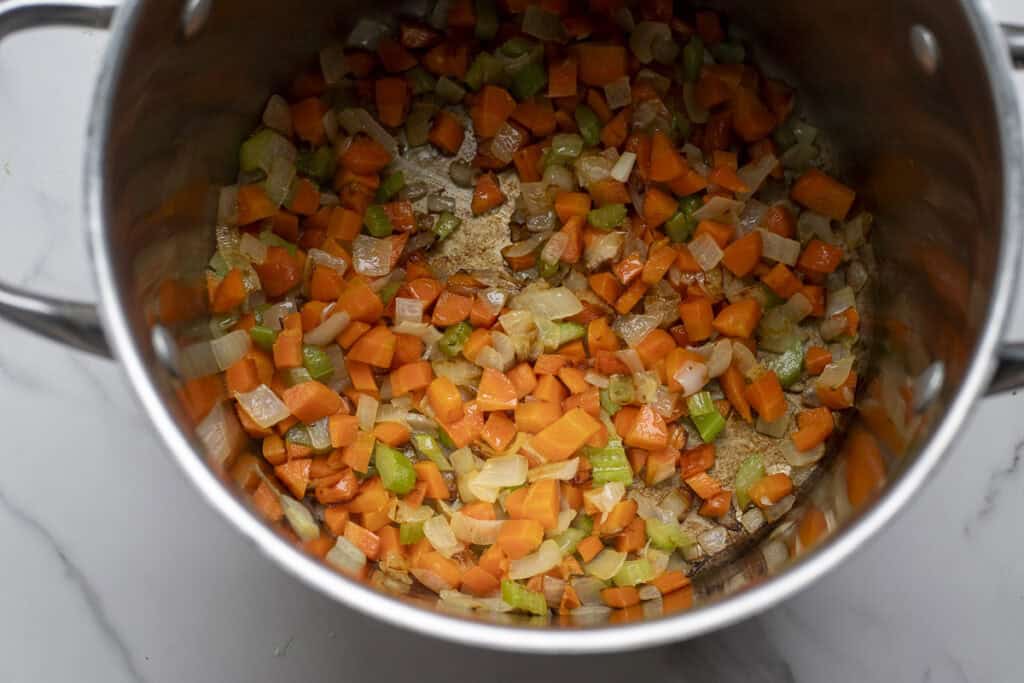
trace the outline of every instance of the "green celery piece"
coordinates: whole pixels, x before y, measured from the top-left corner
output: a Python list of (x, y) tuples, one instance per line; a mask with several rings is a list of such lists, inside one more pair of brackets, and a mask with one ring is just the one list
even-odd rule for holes
[(592, 516), (580, 513), (571, 523), (571, 528), (575, 528), (583, 531), (585, 536), (592, 534), (594, 524)]
[(688, 217), (680, 210), (675, 213), (665, 224), (664, 229), (666, 234), (673, 243), (682, 243), (687, 241), (695, 228), (694, 221)]
[(468, 87), (475, 92), (479, 90), (486, 84), (503, 84), (506, 80), (502, 62), (492, 54), (485, 52), (481, 52), (477, 56), (466, 74), (465, 81)]
[(475, 16), (476, 20), (475, 29), (476, 38), (480, 40), (490, 40), (494, 38), (498, 30), (498, 19), (497, 8), (494, 0), (475, 0)]
[(538, 263), (538, 273), (540, 277), (547, 279), (553, 278), (557, 274), (559, 267), (558, 262), (551, 262), (541, 259)]
[(438, 345), (441, 351), (449, 358), (454, 358), (458, 356), (469, 337), (472, 332), (472, 327), (469, 323), (461, 322), (447, 328), (438, 341)]
[(584, 142), (588, 146), (595, 146), (600, 142), (601, 128), (601, 122), (596, 113), (588, 105), (578, 105), (575, 111), (574, 117), (577, 123), (579, 130)]
[(698, 36), (694, 36), (683, 49), (684, 79), (689, 82), (696, 82), (699, 77), (701, 68), (704, 62), (704, 45), (702, 40)]
[(270, 246), (282, 247), (288, 251), (290, 255), (295, 256), (297, 253), (297, 246), (294, 244), (285, 240), (269, 229), (261, 232), (259, 236), (259, 240)]
[(374, 237), (381, 238), (390, 236), (393, 231), (393, 226), (387, 214), (382, 206), (374, 204), (368, 207), (364, 215), (364, 224), (369, 234)]
[(260, 325), (255, 325), (250, 330), (250, 335), (254, 344), (261, 349), (268, 352), (272, 351), (274, 343), (277, 337), (277, 331), (271, 329)]
[(404, 175), (402, 171), (396, 171), (383, 180), (377, 190), (375, 198), (377, 202), (389, 202), (405, 185)]
[(595, 485), (599, 486), (609, 482), (620, 482), (624, 484), (630, 484), (633, 480), (633, 472), (620, 439), (610, 439), (607, 445), (601, 448), (586, 446), (584, 452), (592, 467), (592, 479)]
[(426, 433), (414, 433), (411, 438), (414, 447), (417, 453), (435, 463), (441, 471), (451, 471), (453, 468), (444, 452), (438, 439), (431, 435)]
[(512, 78), (512, 92), (516, 99), (521, 100), (527, 99), (541, 92), (547, 84), (547, 72), (545, 68), (542, 64), (535, 62), (531, 62), (522, 67)]
[(748, 506), (751, 501), (748, 490), (758, 481), (766, 475), (765, 466), (762, 459), (759, 455), (755, 454), (750, 456), (741, 463), (736, 472), (734, 483), (734, 490), (738, 509), (742, 511)]
[(559, 346), (561, 346), (578, 339), (582, 339), (586, 333), (586, 329), (582, 324), (573, 322), (558, 322), (559, 332)]
[(285, 441), (298, 445), (312, 448), (312, 440), (305, 425), (301, 424), (297, 424), (289, 428), (285, 434)]
[(546, 318), (538, 317), (534, 321), (538, 329), (540, 341), (545, 351), (554, 351), (558, 349), (560, 338), (560, 332), (558, 324)]
[(404, 495), (410, 492), (415, 487), (416, 479), (416, 472), (410, 460), (401, 452), (381, 442), (377, 442), (374, 451), (374, 462), (385, 488), (400, 495)]
[(401, 524), (399, 530), (399, 540), (401, 545), (410, 545), (414, 544), (425, 537), (423, 526), (424, 522), (406, 522)]
[(656, 548), (669, 552), (679, 548), (684, 548), (695, 543), (694, 539), (684, 532), (678, 522), (666, 522), (653, 518), (647, 518), (645, 522), (646, 533), (651, 542)]
[(634, 385), (631, 377), (623, 375), (612, 375), (609, 379), (608, 391), (610, 399), (614, 402), (620, 405), (628, 404), (634, 402)]
[(433, 231), (439, 241), (443, 240), (450, 236), (454, 231), (460, 227), (461, 223), (461, 219), (456, 216), (452, 213), (448, 211), (442, 211), (439, 215), (433, 227)]
[(303, 367), (301, 368), (288, 368), (281, 371), (284, 382), (287, 387), (295, 386), (295, 385), (311, 381), (313, 381), (312, 376), (308, 370)]
[(546, 167), (551, 164), (563, 164), (579, 157), (583, 149), (583, 139), (580, 135), (569, 133), (559, 133), (553, 137), (549, 153), (544, 165)]
[(313, 380), (322, 380), (331, 376), (335, 370), (328, 354), (317, 346), (309, 345), (303, 345), (302, 351), (303, 355), (303, 365)]
[(396, 280), (388, 282), (378, 293), (378, 296), (386, 307), (396, 295), (402, 284), (402, 280)]
[(335, 158), (331, 148), (326, 145), (313, 151), (303, 151), (299, 153), (296, 162), (296, 169), (301, 174), (323, 183), (329, 180), (333, 177), (335, 169)]
[(258, 170), (268, 173), (270, 169), (269, 162), (276, 156), (275, 152), (292, 146), (285, 138), (275, 131), (268, 128), (264, 128), (258, 131), (245, 140), (242, 144), (239, 151), (239, 164), (241, 171), (250, 172)]
[(431, 74), (421, 67), (417, 66), (406, 72), (405, 77), (410, 86), (413, 95), (417, 96), (434, 91), (436, 80)]
[(678, 139), (684, 141), (688, 139), (690, 135), (692, 126), (690, 121), (683, 113), (678, 110), (672, 110), (672, 120), (673, 128)]
[(704, 443), (711, 443), (722, 432), (726, 425), (725, 421), (721, 414), (716, 410), (715, 412), (701, 415), (691, 415), (691, 419), (694, 423)]
[(587, 217), (588, 223), (596, 228), (606, 230), (611, 230), (620, 226), (626, 218), (627, 214), (627, 210), (625, 204), (608, 204), (602, 207), (590, 210)]
[(548, 608), (545, 597), (542, 593), (531, 591), (524, 586), (514, 581), (506, 579), (501, 581), (501, 590), (502, 600), (513, 608), (540, 616), (548, 615)]
[(782, 387), (787, 388), (791, 386), (801, 378), (804, 365), (804, 351), (802, 342), (794, 341), (784, 352), (767, 364), (770, 369), (774, 370)]
[(687, 399), (687, 405), (690, 416), (705, 415), (718, 412), (711, 395), (709, 391), (702, 391), (694, 394)]
[(502, 54), (509, 58), (515, 58), (523, 55), (533, 49), (535, 43), (524, 37), (518, 36), (510, 39), (503, 44), (499, 49)]
[(759, 287), (763, 291), (764, 301), (762, 305), (764, 310), (770, 309), (785, 303), (785, 300), (777, 295), (773, 290), (762, 283), (758, 283)]
[(457, 447), (455, 443), (443, 428), (440, 428), (438, 435), (438, 440), (440, 441), (441, 445), (450, 450), (455, 450)]
[(566, 556), (574, 553), (579, 542), (583, 540), (588, 535), (581, 530), (570, 527), (554, 538), (562, 555)]
[(441, 99), (451, 104), (456, 104), (462, 101), (466, 94), (465, 89), (455, 81), (443, 75), (437, 82), (435, 86), (435, 91)]
[(599, 390), (600, 405), (602, 410), (606, 412), (609, 416), (613, 416), (621, 409), (621, 405), (615, 402), (611, 398), (607, 388), (603, 388)]
[(649, 561), (645, 558), (626, 561), (615, 575), (612, 580), (616, 586), (633, 586), (651, 581), (654, 577), (654, 571)]

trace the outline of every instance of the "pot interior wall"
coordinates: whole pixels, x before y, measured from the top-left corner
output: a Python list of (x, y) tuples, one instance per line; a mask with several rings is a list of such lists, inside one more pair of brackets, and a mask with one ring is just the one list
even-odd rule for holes
[[(758, 60), (799, 89), (800, 110), (832, 139), (835, 164), (877, 218), (872, 242), (880, 271), (876, 309), (863, 325), (876, 342), (873, 367), (861, 378), (859, 446), (840, 451), (830, 470), (777, 527), (741, 559), (696, 583), (698, 603), (746, 586), (809, 550), (795, 531), (814, 507), (823, 512), (831, 532), (836, 532), (877, 494), (864, 494), (850, 473), (868, 465), (886, 473), (890, 484), (926, 440), (958, 388), (985, 319), (1001, 240), (1002, 164), (990, 84), (965, 15), (957, 2), (899, 2), (817, 3), (782, 0), (772, 3), (719, 2), (756, 40)], [(107, 239), (140, 354), (152, 360), (151, 323), (159, 318), (158, 292), (167, 278), (197, 281), (213, 249), (213, 226), (219, 185), (234, 183), (238, 144), (256, 124), (267, 97), (301, 68), (315, 66), (318, 47), (343, 40), (354, 19), (356, 3), (215, 0), (203, 29), (187, 40), (180, 29), (183, 2), (143, 0), (132, 9), (133, 32), (128, 36), (113, 96), (111, 134), (104, 147), (103, 205), (108, 231)], [(945, 376), (938, 398), (921, 415), (905, 409), (898, 387), (940, 362)], [(931, 30), (942, 53), (937, 71), (927, 74), (914, 57), (910, 31), (918, 24)], [(175, 409), (183, 433), (191, 435), (192, 423), (177, 397), (178, 382), (155, 361), (149, 379)], [(383, 3), (379, 19), (394, 20), (394, 7)]]

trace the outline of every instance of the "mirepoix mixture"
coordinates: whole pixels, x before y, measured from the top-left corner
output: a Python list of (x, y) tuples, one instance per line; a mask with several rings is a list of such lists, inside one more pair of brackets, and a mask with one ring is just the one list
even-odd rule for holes
[[(616, 609), (645, 616), (690, 605), (692, 573), (785, 512), (854, 400), (860, 301), (869, 273), (861, 257), (871, 215), (851, 212), (856, 193), (825, 171), (815, 129), (794, 115), (794, 91), (749, 64), (747, 49), (718, 15), (667, 1), (441, 0), (428, 18), (396, 18), (393, 28), (361, 20), (344, 46), (324, 48), (317, 72), (305, 72), (266, 105), (261, 124), (240, 147), (238, 183), (222, 191), (215, 253), (206, 272), (210, 339), (193, 343), (181, 355), (185, 399), (207, 448), (247, 493), (255, 510), (329, 565), (392, 591), (433, 590), (445, 604), (469, 609), (599, 617)], [(161, 292), (161, 314), (172, 319), (186, 296), (172, 287)], [(473, 268), (486, 253), (500, 254), (490, 269)]]

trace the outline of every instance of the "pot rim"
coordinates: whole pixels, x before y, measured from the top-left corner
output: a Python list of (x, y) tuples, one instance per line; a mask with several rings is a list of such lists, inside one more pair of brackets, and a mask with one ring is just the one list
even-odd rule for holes
[(107, 239), (103, 171), (106, 165), (106, 143), (110, 134), (112, 96), (125, 65), (126, 38), (137, 25), (143, 2), (126, 0), (115, 16), (94, 97), (88, 127), (84, 186), (86, 219), (103, 324), (108, 338), (148, 416), (170, 453), (205, 500), (276, 563), (298, 579), (351, 608), (394, 625), (462, 644), (523, 653), (605, 653), (650, 647), (697, 636), (753, 616), (801, 590), (831, 570), (879, 532), (909, 501), (952, 445), (976, 400), (982, 396), (996, 366), (996, 353), (1006, 324), (1020, 260), (1022, 203), (1018, 190), (1024, 180), (1020, 114), (1009, 59), (1000, 30), (979, 1), (959, 0), (987, 71), (997, 117), (1003, 176), (1002, 236), (995, 279), (983, 329), (957, 396), (916, 459), (868, 510), (820, 547), (768, 581), (701, 607), (653, 620), (617, 626), (558, 629), (502, 626), (421, 608), (350, 579), (314, 560), (273, 532), (229, 491), (193, 446), (192, 436), (180, 430), (149, 375), (124, 311), (125, 301), (115, 284), (115, 267)]

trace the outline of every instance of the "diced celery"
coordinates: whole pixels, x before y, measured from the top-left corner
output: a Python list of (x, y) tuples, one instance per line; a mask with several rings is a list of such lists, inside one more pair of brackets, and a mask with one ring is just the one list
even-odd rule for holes
[(626, 218), (627, 214), (627, 210), (625, 204), (608, 204), (602, 207), (590, 210), (587, 217), (588, 223), (594, 227), (605, 230), (611, 230), (620, 226)]
[(300, 368), (289, 368), (281, 370), (281, 374), (285, 384), (288, 387), (307, 382), (313, 381), (312, 375), (305, 367)]
[(559, 346), (561, 346), (578, 339), (582, 339), (586, 333), (586, 329), (582, 324), (573, 322), (558, 322), (559, 332)]
[(645, 522), (646, 533), (652, 544), (656, 548), (670, 552), (677, 548), (684, 548), (694, 544), (695, 540), (685, 533), (678, 522), (665, 522), (655, 518), (647, 518)]
[(393, 280), (384, 285), (378, 292), (378, 296), (384, 305), (387, 306), (396, 295), (402, 284), (402, 280)]
[(693, 36), (684, 48), (683, 53), (684, 77), (687, 82), (697, 82), (704, 60), (704, 45), (702, 40), (697, 36)]
[(304, 366), (314, 380), (321, 380), (333, 375), (334, 368), (330, 358), (324, 350), (319, 347), (310, 345), (304, 345), (302, 349)]
[(587, 536), (582, 530), (570, 527), (554, 538), (555, 541), (558, 546), (560, 551), (563, 556), (569, 555), (576, 551), (577, 544)]
[(265, 230), (260, 233), (259, 240), (270, 246), (282, 247), (288, 251), (290, 255), (295, 256), (297, 253), (297, 246), (294, 244), (285, 240), (270, 230)]
[(763, 300), (762, 309), (767, 310), (785, 303), (785, 300), (778, 296), (773, 290), (762, 283), (758, 283), (758, 285), (763, 294)]
[(712, 443), (724, 429), (726, 425), (725, 420), (717, 410), (714, 412), (701, 415), (691, 415), (691, 418), (698, 431), (704, 443)]
[(298, 445), (312, 448), (313, 444), (306, 425), (301, 424), (297, 424), (289, 428), (285, 434), (285, 441)]
[(687, 399), (687, 407), (691, 417), (701, 415), (705, 415), (717, 412), (717, 408), (709, 391), (701, 391), (694, 394)]
[(804, 365), (804, 351), (802, 342), (796, 339), (785, 351), (768, 363), (770, 369), (774, 370), (782, 387), (787, 388), (797, 382), (801, 377)]
[(494, 0), (476, 0), (475, 3), (475, 35), (480, 40), (492, 40), (498, 31), (498, 17), (496, 5)]
[(438, 434), (438, 439), (442, 446), (450, 450), (453, 450), (457, 448), (456, 444), (454, 442), (445, 430), (441, 427)]
[(613, 375), (609, 378), (608, 391), (611, 400), (620, 405), (628, 404), (634, 402), (634, 384), (631, 377), (623, 375)]
[(296, 168), (299, 173), (322, 183), (328, 181), (333, 177), (335, 169), (335, 157), (331, 147), (325, 146), (312, 151), (304, 151), (299, 153), (296, 162)]
[(523, 55), (533, 49), (535, 43), (524, 37), (520, 36), (516, 36), (505, 42), (499, 49), (503, 55), (509, 58), (515, 58)]
[(514, 581), (506, 579), (501, 582), (502, 600), (513, 608), (540, 616), (548, 615), (548, 607), (544, 595), (538, 592), (530, 591), (524, 586)]
[(410, 460), (401, 452), (378, 441), (374, 450), (374, 457), (375, 465), (385, 488), (400, 495), (408, 494), (415, 486), (416, 480), (416, 472)]
[(559, 267), (559, 262), (551, 262), (541, 259), (538, 263), (538, 273), (540, 277), (547, 279), (551, 279), (557, 274)]
[(574, 115), (581, 136), (587, 146), (596, 146), (600, 141), (602, 124), (594, 110), (586, 105), (579, 105), (576, 109)]
[(583, 450), (591, 465), (592, 471), (592, 479), (595, 485), (599, 486), (609, 482), (621, 482), (629, 485), (633, 480), (633, 471), (620, 440), (611, 438), (605, 447), (597, 448), (588, 446)]
[(277, 337), (277, 331), (271, 329), (260, 325), (255, 325), (250, 330), (250, 335), (254, 344), (255, 344), (261, 349), (268, 352), (272, 351), (273, 345)]
[(645, 558), (625, 561), (622, 566), (612, 579), (616, 586), (633, 586), (650, 581), (654, 578), (654, 570), (649, 560)]
[(417, 96), (434, 91), (436, 80), (431, 74), (421, 67), (418, 66), (411, 69), (405, 73), (405, 77), (410, 86), (413, 95)]
[(441, 99), (451, 104), (456, 104), (462, 101), (466, 94), (465, 89), (461, 87), (458, 83), (446, 76), (442, 76), (437, 82), (435, 86), (435, 91)]
[(762, 458), (758, 455), (754, 454), (745, 459), (738, 467), (734, 482), (734, 490), (738, 509), (743, 510), (750, 504), (749, 489), (767, 474)]
[(411, 438), (415, 450), (422, 456), (427, 458), (436, 464), (441, 471), (450, 471), (453, 469), (440, 444), (439, 440), (427, 433), (414, 433)]
[(514, 74), (512, 78), (512, 92), (516, 99), (521, 100), (527, 99), (539, 93), (547, 84), (547, 71), (542, 64), (536, 62), (532, 62), (527, 64)]
[(472, 332), (472, 327), (469, 323), (461, 322), (447, 328), (438, 341), (438, 345), (441, 351), (449, 358), (455, 358), (461, 351)]
[(594, 523), (592, 517), (586, 514), (578, 514), (571, 524), (571, 527), (583, 531), (585, 536), (592, 534)]
[(583, 139), (580, 135), (568, 133), (560, 133), (555, 135), (552, 139), (547, 158), (544, 161), (545, 169), (548, 165), (555, 164), (564, 164), (575, 159), (580, 156), (583, 148)]
[(678, 110), (672, 110), (672, 116), (673, 128), (677, 138), (684, 141), (689, 138), (691, 131), (691, 123), (687, 117), (681, 112)]
[(241, 171), (250, 172), (259, 170), (268, 174), (272, 160), (289, 154), (288, 159), (294, 159), (294, 146), (277, 132), (268, 128), (265, 128), (256, 132), (242, 143), (239, 152), (239, 164)]
[(424, 522), (405, 522), (400, 525), (399, 532), (399, 540), (401, 545), (412, 545), (425, 537), (423, 526)]
[(370, 205), (366, 210), (364, 217), (364, 224), (369, 234), (374, 237), (381, 238), (392, 235), (393, 227), (389, 217), (382, 206), (378, 205)]
[(502, 62), (492, 54), (485, 52), (481, 52), (477, 56), (466, 74), (465, 81), (468, 87), (474, 91), (480, 90), (484, 84), (499, 84), (505, 82), (505, 74)]
[(607, 388), (602, 388), (599, 392), (600, 404), (603, 411), (607, 412), (610, 416), (614, 416), (621, 408), (621, 406), (610, 398), (610, 394)]
[(439, 241), (443, 240), (450, 236), (454, 231), (460, 227), (461, 223), (461, 219), (456, 216), (452, 213), (448, 211), (442, 211), (439, 215), (433, 227), (433, 231)]
[(403, 171), (396, 171), (385, 178), (380, 184), (376, 193), (376, 201), (381, 202), (389, 202), (405, 185), (405, 181)]

